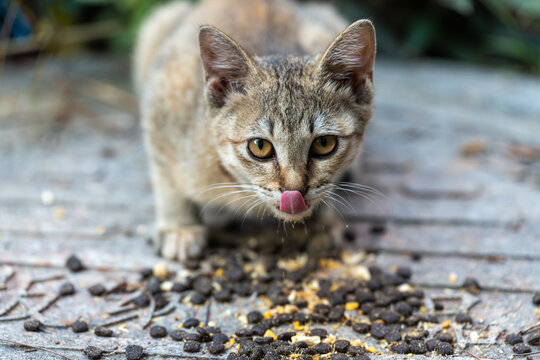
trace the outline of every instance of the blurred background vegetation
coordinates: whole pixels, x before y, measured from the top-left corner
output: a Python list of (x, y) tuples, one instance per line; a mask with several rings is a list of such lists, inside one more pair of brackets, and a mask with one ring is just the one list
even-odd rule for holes
[[(351, 20), (367, 17), (373, 20), (377, 28), (380, 55), (396, 58), (434, 57), (451, 59), (492, 66), (504, 67), (540, 75), (540, 0), (338, 0), (333, 3)], [(128, 53), (134, 41), (137, 29), (152, 8), (167, 0), (0, 0), (0, 56), (5, 57), (31, 56), (41, 52), (72, 52), (84, 48), (100, 51)]]

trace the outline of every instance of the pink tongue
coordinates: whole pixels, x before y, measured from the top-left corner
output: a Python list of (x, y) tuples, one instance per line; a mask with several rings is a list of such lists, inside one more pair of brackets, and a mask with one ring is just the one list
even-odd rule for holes
[(296, 214), (307, 210), (307, 207), (305, 203), (304, 199), (302, 195), (299, 191), (283, 191), (280, 202), (280, 211), (290, 214)]

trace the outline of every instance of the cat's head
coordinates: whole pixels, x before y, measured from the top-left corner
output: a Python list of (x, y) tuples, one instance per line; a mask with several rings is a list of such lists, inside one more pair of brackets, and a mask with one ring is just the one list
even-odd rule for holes
[(287, 221), (300, 221), (311, 214), (314, 208), (328, 196), (337, 177), (345, 171), (360, 151), (366, 126), (372, 114), (373, 72), (375, 53), (375, 32), (370, 20), (360, 20), (351, 25), (340, 34), (322, 55), (314, 57), (251, 57), (236, 42), (215, 27), (205, 26), (200, 29), (201, 56), (206, 76), (206, 96), (218, 139), (218, 152), (223, 166), (239, 183), (252, 190), (260, 204), (264, 204), (277, 218)]

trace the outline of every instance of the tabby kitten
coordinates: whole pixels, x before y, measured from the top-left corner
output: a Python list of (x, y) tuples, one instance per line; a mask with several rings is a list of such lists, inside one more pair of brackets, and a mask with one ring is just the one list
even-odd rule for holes
[(157, 10), (142, 27), (135, 52), (134, 77), (139, 90), (143, 129), (156, 203), (157, 231), (155, 241), (165, 258), (182, 260), (199, 255), (204, 249), (207, 232), (200, 213), (203, 208), (224, 208), (240, 214), (270, 216), (288, 222), (304, 222), (333, 190), (333, 181), (351, 165), (360, 151), (366, 126), (372, 114), (373, 72), (376, 45), (374, 27), (369, 20), (359, 20), (340, 32), (347, 25), (329, 6), (318, 4), (302, 4), (287, 0), (205, 0), (196, 5), (185, 2), (172, 3)]

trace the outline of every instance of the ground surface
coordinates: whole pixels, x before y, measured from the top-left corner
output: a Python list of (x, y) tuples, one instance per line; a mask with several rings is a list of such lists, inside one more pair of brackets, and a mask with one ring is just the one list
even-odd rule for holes
[[(378, 206), (359, 198), (350, 199), (354, 209), (343, 208), (350, 228), (356, 233), (355, 248), (377, 250), (375, 261), (383, 267), (406, 264), (414, 270), (413, 283), (426, 290), (427, 299), (447, 297), (446, 311), (468, 310), (477, 322), (464, 333), (460, 343), (468, 345), (456, 359), (508, 359), (512, 349), (503, 343), (504, 330), (517, 331), (538, 322), (540, 315), (531, 302), (532, 294), (540, 289), (540, 82), (536, 79), (442, 63), (400, 64), (380, 61), (376, 71), (377, 90), (375, 115), (367, 135), (362, 181), (384, 192), (386, 199), (376, 198)], [(77, 296), (60, 299), (41, 315), (48, 324), (70, 323), (81, 316), (99, 324), (106, 309), (119, 303), (119, 299), (95, 300), (83, 289), (94, 283), (138, 278), (136, 271), (159, 261), (145, 241), (152, 221), (152, 199), (133, 97), (122, 90), (129, 87), (127, 62), (86, 57), (62, 62), (42, 58), (36, 63), (6, 64), (0, 82), (0, 311), (16, 298), (30, 278), (59, 274), (76, 283)], [(76, 360), (85, 358), (81, 350), (90, 343), (121, 351), (127, 343), (141, 343), (157, 358), (185, 357), (178, 342), (151, 340), (135, 321), (128, 322), (127, 331), (112, 339), (101, 339), (88, 332), (79, 336), (66, 329), (51, 329), (39, 334), (24, 332), (21, 321), (3, 321), (0, 316), (0, 337), (49, 348)], [(227, 328), (241, 327), (233, 313), (258, 306), (257, 300), (242, 300), (227, 308), (213, 303), (199, 308), (179, 303), (172, 317), (162, 320), (167, 326), (193, 315)], [(53, 355), (0, 343), (0, 359), (49, 359)], [(63, 266), (70, 253), (80, 254), (90, 270), (72, 275)], [(484, 290), (477, 296), (458, 290), (466, 276), (476, 276)], [(53, 293), (63, 280), (44, 282), (32, 287), (32, 293)], [(47, 301), (47, 297), (24, 298), (31, 309)], [(372, 234), (372, 225), (383, 223), (387, 228), (385, 234)], [(403, 355), (371, 355), (375, 359), (403, 359)], [(9, 316), (26, 313), (20, 305)], [(412, 261), (410, 253), (421, 254), (420, 261)], [(349, 331), (330, 328), (332, 332)]]

